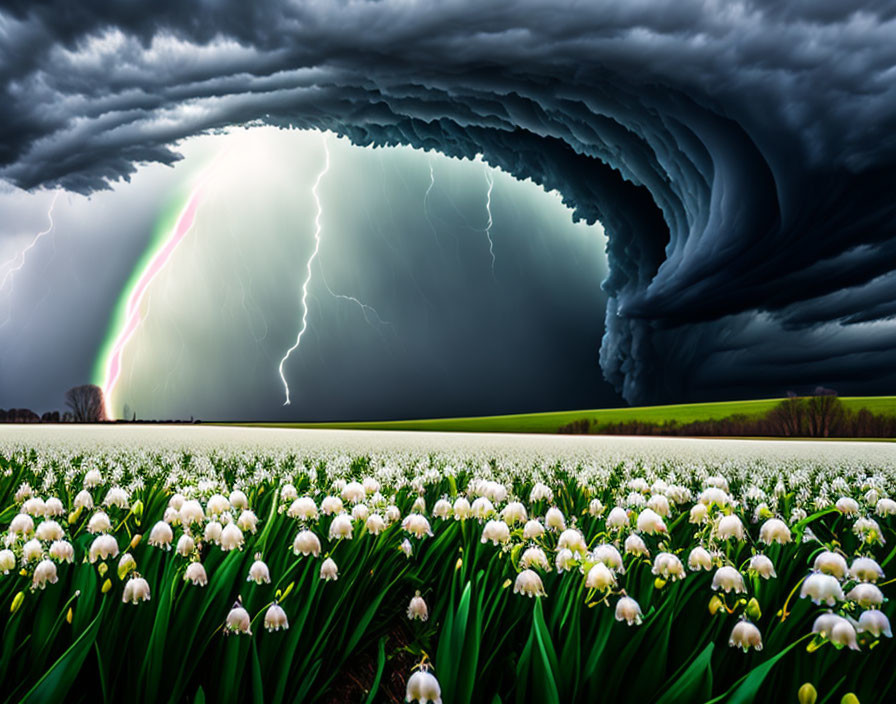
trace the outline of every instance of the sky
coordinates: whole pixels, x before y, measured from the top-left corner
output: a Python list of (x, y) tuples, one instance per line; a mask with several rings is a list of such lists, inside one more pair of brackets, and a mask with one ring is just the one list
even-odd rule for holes
[[(560, 197), (474, 160), (454, 159), (405, 147), (365, 148), (322, 132), (255, 127), (190, 140), (181, 146), (185, 157), (173, 167), (142, 167), (130, 182), (89, 196), (38, 192), (25, 204), (16, 190), (0, 195), (0, 208), (18, 217), (0, 241), (6, 268), (0, 336), (2, 407), (31, 406), (40, 411), (62, 407), (62, 393), (72, 385), (93, 381), (107, 390), (115, 417), (292, 420), (412, 417), (552, 409), (621, 403), (602, 377), (597, 356), (603, 324), (606, 239), (599, 225), (576, 224)], [(139, 286), (158, 252), (166, 252), (184, 205), (199, 192), (194, 222), (145, 289)], [(119, 309), (135, 290), (144, 290), (134, 318), (136, 327), (120, 350), (121, 375), (111, 384), (108, 367), (129, 320)], [(307, 305), (306, 329), (279, 376), (279, 362), (296, 340)], [(54, 226), (22, 257), (19, 253), (50, 225)], [(313, 254), (304, 304), (301, 293)], [(314, 255), (315, 233), (318, 222), (320, 243)]]
[[(331, 207), (320, 219), (343, 243), (338, 257), (323, 239), (319, 265), (333, 267), (333, 279), (404, 332), (401, 354), (371, 341), (366, 360), (383, 359), (375, 371), (349, 363), (346, 351), (359, 342), (347, 300), (312, 294), (301, 344), (283, 365), (306, 391), (281, 413), (390, 416), (466, 413), (773, 396), (825, 386), (844, 394), (896, 394), (896, 197), (896, 5), (890, 0), (652, 0), (575, 2), (563, 0), (408, 0), (156, 2), (149, 6), (107, 1), (13, 0), (0, 8), (0, 147), (4, 256), (45, 228), (52, 191), (59, 189), (57, 244), (66, 272), (34, 254), (34, 276), (18, 273), (10, 323), (1, 332), (0, 404), (51, 404), (55, 390), (89, 374), (134, 269), (164, 219), (177, 216), (207, 158), (193, 157), (193, 145), (229, 130), (266, 127), (330, 132), (356, 147), (411, 148), (374, 169), (365, 151), (336, 160), (318, 190)], [(316, 176), (311, 147), (298, 156), (284, 146), (272, 158), (306, 195), (279, 199), (272, 185), (250, 199), (270, 206), (225, 217), (198, 201), (194, 235), (181, 243), (188, 254), (171, 258), (143, 305), (155, 304), (122, 353), (121, 399), (152, 413), (187, 414), (184, 404), (151, 400), (199, 384), (217, 339), (232, 340), (213, 354), (227, 370), (189, 394), (195, 414), (224, 409), (220, 379), (251, 386), (254, 394), (237, 408), (266, 414), (279, 378), (256, 377), (233, 339), (237, 325), (211, 325), (213, 306), (233, 295), (234, 257), (253, 268), (241, 274), (276, 325), (252, 358), (267, 372), (295, 331), (296, 310), (269, 291), (307, 252), (308, 236), (285, 222), (314, 223), (307, 200)], [(457, 219), (442, 213), (439, 238), (481, 230), (483, 163), (495, 168), (495, 277), (463, 240), (458, 263), (442, 263), (423, 244), (419, 189), (437, 163), (432, 213), (454, 212), (445, 196), (454, 177)], [(264, 222), (265, 275), (252, 255), (216, 246), (224, 223), (253, 229), (243, 218)], [(606, 237), (603, 258), (577, 246), (569, 221), (599, 227)], [(247, 201), (265, 179), (246, 177), (224, 197), (228, 205)], [(312, 358), (339, 367), (350, 392), (328, 385)], [(365, 228), (352, 221), (348, 195), (372, 211)], [(547, 230), (556, 249), (538, 253)]]

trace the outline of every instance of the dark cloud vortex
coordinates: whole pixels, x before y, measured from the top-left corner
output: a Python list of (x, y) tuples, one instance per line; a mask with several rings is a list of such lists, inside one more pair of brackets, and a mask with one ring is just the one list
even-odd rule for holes
[(406, 144), (462, 157), (482, 153), (487, 162), (561, 192), (578, 217), (603, 222), (609, 237), (606, 330), (599, 357), (605, 376), (632, 403), (766, 393), (816, 383), (856, 392), (896, 391), (892, 354), (896, 335), (896, 197), (896, 2), (640, 0), (567, 4), (556, 0), (409, 2), (402, 0), (331, 2), (51, 2), (12, 0), (0, 9), (0, 177), (22, 188), (56, 185), (86, 193), (131, 174), (139, 162), (174, 162), (176, 140), (202, 132), (251, 123), (332, 129), (360, 144)]

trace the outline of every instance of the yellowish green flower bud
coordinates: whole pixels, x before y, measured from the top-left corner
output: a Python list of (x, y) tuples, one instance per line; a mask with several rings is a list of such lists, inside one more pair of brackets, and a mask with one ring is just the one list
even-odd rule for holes
[(818, 696), (816, 689), (811, 682), (806, 682), (798, 689), (798, 700), (799, 704), (815, 704)]
[(751, 620), (756, 621), (760, 619), (762, 614), (761, 609), (759, 603), (755, 597), (754, 597), (749, 600), (746, 607), (745, 612)]

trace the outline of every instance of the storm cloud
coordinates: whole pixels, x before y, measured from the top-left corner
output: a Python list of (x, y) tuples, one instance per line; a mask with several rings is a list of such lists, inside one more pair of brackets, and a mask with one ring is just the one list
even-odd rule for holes
[(177, 161), (177, 140), (243, 123), (333, 130), (359, 144), (405, 144), (454, 156), (481, 155), (491, 164), (560, 192), (579, 218), (602, 222), (609, 237), (606, 330), (599, 356), (605, 377), (631, 402), (708, 398), (820, 384), (846, 391), (895, 391), (896, 372), (892, 371), (896, 203), (896, 2), (697, 2), (692, 0), (573, 3), (546, 2), (229, 2), (81, 3), (24, 1), (5, 3), (0, 13), (0, 177), (23, 189), (57, 185), (86, 194), (130, 175), (140, 163)]

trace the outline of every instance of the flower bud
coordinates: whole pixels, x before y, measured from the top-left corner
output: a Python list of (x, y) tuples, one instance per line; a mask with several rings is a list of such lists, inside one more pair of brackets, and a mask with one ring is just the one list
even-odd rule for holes
[(777, 576), (772, 561), (766, 555), (758, 554), (751, 558), (748, 569), (751, 573), (755, 573), (765, 579), (776, 578)]
[(271, 632), (281, 630), (287, 630), (289, 627), (287, 616), (282, 607), (278, 604), (274, 602), (266, 611), (264, 618), (264, 625), (267, 631)]
[(331, 522), (329, 530), (329, 540), (346, 539), (352, 539), (353, 527), (351, 519), (348, 514), (343, 513), (336, 516)]
[(420, 539), (424, 537), (433, 535), (429, 522), (423, 515), (416, 513), (412, 513), (405, 517), (402, 523), (402, 529)]
[(704, 570), (708, 571), (712, 569), (713, 558), (708, 551), (701, 546), (697, 546), (690, 551), (687, 562), (690, 570), (695, 571)]
[(419, 620), (423, 622), (428, 621), (428, 608), (419, 591), (418, 590), (410, 602), (407, 611), (407, 617), (411, 620)]
[(756, 621), (760, 620), (762, 615), (760, 606), (758, 600), (754, 597), (752, 597), (747, 604), (745, 609), (745, 613), (751, 620)]
[(265, 563), (261, 560), (261, 555), (257, 554), (253, 563), (250, 567), (247, 581), (254, 581), (257, 585), (268, 584), (271, 582), (269, 569)]
[(847, 575), (848, 571), (846, 560), (840, 555), (831, 551), (824, 551), (817, 556), (814, 563), (814, 569), (818, 572), (828, 575), (832, 575), (838, 579), (842, 579)]
[(665, 533), (667, 529), (663, 520), (656, 512), (649, 508), (645, 508), (639, 515), (637, 519), (637, 531), (650, 535), (657, 533)]
[(545, 531), (543, 526), (537, 519), (530, 519), (525, 525), (523, 531), (523, 536), (528, 539), (536, 539), (542, 536)]
[(249, 615), (245, 608), (236, 602), (226, 617), (224, 634), (229, 634), (240, 635), (245, 634), (251, 636), (251, 620)]
[(798, 700), (799, 704), (816, 704), (818, 696), (816, 688), (810, 683), (806, 682), (798, 689)]
[(566, 530), (566, 521), (561, 511), (556, 507), (551, 507), (547, 512), (545, 516), (545, 526), (549, 529), (560, 531)]
[(4, 575), (15, 569), (16, 565), (16, 560), (15, 555), (12, 550), (6, 549), (0, 551), (0, 573), (4, 574)]
[(338, 567), (332, 558), (327, 558), (321, 566), (320, 573), (320, 578), (327, 581), (338, 580)]
[(547, 557), (542, 549), (538, 547), (528, 547), (523, 553), (520, 559), (520, 566), (525, 569), (535, 566), (540, 568), (545, 571), (550, 571), (550, 566)]
[(319, 556), (321, 548), (320, 541), (316, 534), (308, 530), (303, 530), (298, 533), (293, 544), (293, 551), (296, 555), (301, 554), (305, 556), (310, 554), (315, 557)]
[(620, 621), (625, 620), (629, 626), (634, 625), (640, 625), (643, 617), (640, 606), (636, 600), (627, 596), (622, 596), (617, 603), (615, 611), (615, 620)]
[(109, 557), (114, 558), (118, 556), (119, 550), (117, 542), (114, 536), (107, 534), (101, 534), (94, 539), (89, 550), (88, 556), (91, 563), (95, 563), (98, 559), (107, 560)]
[(135, 576), (129, 579), (124, 588), (123, 593), (122, 602), (125, 603), (137, 604), (141, 602), (150, 600), (150, 588), (148, 583), (143, 577)]
[(191, 562), (187, 567), (184, 576), (184, 581), (190, 581), (193, 585), (203, 587), (208, 584), (208, 579), (206, 571), (203, 565), (199, 562)]
[(882, 611), (875, 609), (870, 609), (863, 612), (859, 618), (856, 630), (860, 633), (866, 632), (878, 637), (883, 635), (892, 639), (892, 634), (890, 624), (888, 618)]
[(165, 550), (170, 550), (171, 544), (173, 540), (173, 532), (169, 524), (163, 521), (159, 521), (151, 529), (148, 542), (152, 546), (158, 547)]
[(242, 532), (238, 526), (233, 523), (229, 523), (223, 528), (220, 539), (220, 546), (222, 550), (227, 551), (235, 549), (241, 549), (244, 543), (244, 537)]
[(246, 509), (241, 512), (237, 521), (237, 525), (241, 530), (250, 532), (254, 534), (256, 532), (258, 519), (253, 511)]
[(803, 598), (809, 597), (814, 603), (818, 604), (825, 603), (829, 606), (833, 606), (839, 601), (846, 600), (841, 587), (835, 576), (818, 572), (814, 572), (805, 579), (801, 588), (800, 597)]
[(585, 586), (590, 589), (597, 589), (603, 591), (609, 590), (616, 585), (616, 580), (615, 576), (605, 564), (598, 562), (589, 571), (586, 577)]
[(117, 571), (119, 579), (123, 580), (128, 573), (136, 568), (136, 562), (134, 557), (129, 553), (124, 553), (119, 561)]
[(299, 518), (305, 520), (317, 520), (319, 516), (317, 507), (313, 499), (304, 495), (294, 500), (287, 511), (287, 515), (293, 518)]
[(559, 537), (557, 547), (559, 550), (566, 549), (576, 553), (583, 554), (587, 552), (587, 545), (581, 532), (576, 529), (572, 528), (563, 531)]
[(791, 542), (792, 538), (790, 528), (781, 520), (776, 518), (772, 518), (764, 522), (760, 529), (760, 541), (766, 544), (776, 543), (783, 544)]
[(741, 620), (734, 626), (729, 641), (729, 646), (734, 647), (741, 647), (746, 652), (751, 647), (758, 651), (762, 650), (763, 645), (760, 632), (754, 624), (745, 620)]
[(434, 675), (423, 669), (413, 672), (407, 683), (406, 694), (406, 702), (412, 702), (416, 701), (419, 704), (442, 704), (440, 686)]
[(105, 533), (111, 531), (112, 528), (110, 519), (106, 513), (102, 511), (98, 511), (92, 515), (87, 524), (87, 531), (92, 534)]
[(514, 593), (518, 594), (522, 594), (529, 597), (536, 597), (547, 596), (540, 576), (534, 570), (527, 569), (517, 575), (514, 586)]

